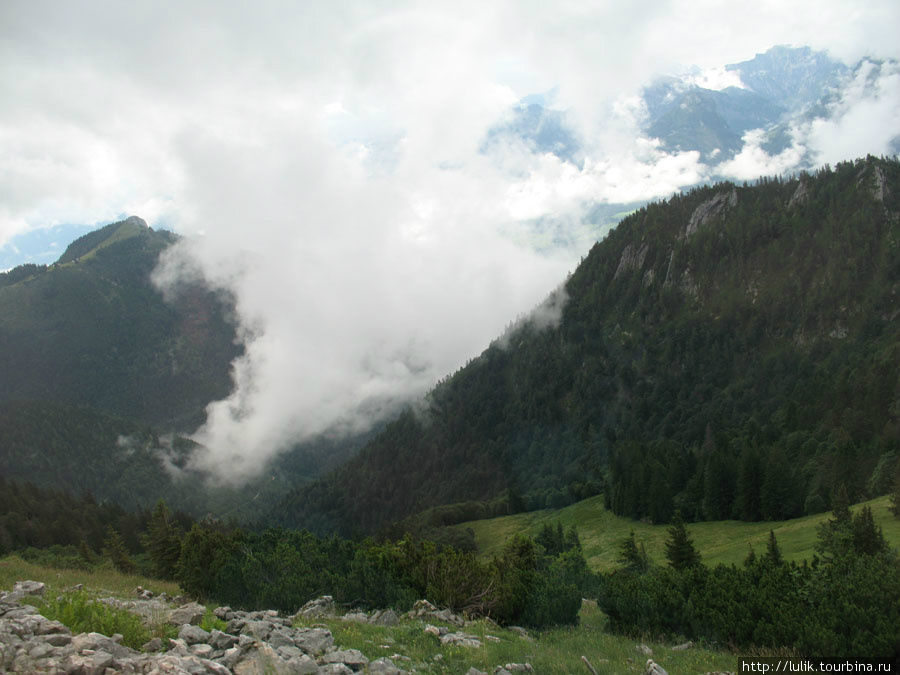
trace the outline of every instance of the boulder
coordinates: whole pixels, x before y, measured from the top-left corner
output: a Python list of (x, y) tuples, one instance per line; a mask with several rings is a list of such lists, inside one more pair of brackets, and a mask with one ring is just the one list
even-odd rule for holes
[(183, 624), (177, 636), (184, 641), (188, 646), (200, 643), (208, 643), (211, 637), (211, 634), (198, 626), (189, 624)]
[(668, 675), (666, 671), (654, 661), (652, 659), (648, 659), (645, 666), (644, 675)]
[(328, 617), (336, 615), (336, 609), (332, 596), (325, 595), (305, 603), (292, 618), (304, 618), (306, 619)]
[(312, 656), (316, 656), (324, 652), (334, 645), (334, 639), (330, 631), (320, 628), (297, 629), (293, 635), (294, 644), (306, 653)]
[(182, 605), (178, 608), (170, 611), (166, 622), (172, 625), (179, 626), (186, 624), (196, 625), (200, 623), (205, 612), (205, 607), (195, 602), (190, 602)]
[(370, 624), (385, 626), (393, 626), (399, 624), (399, 617), (395, 611), (391, 609), (385, 610), (378, 610), (371, 615), (368, 620)]

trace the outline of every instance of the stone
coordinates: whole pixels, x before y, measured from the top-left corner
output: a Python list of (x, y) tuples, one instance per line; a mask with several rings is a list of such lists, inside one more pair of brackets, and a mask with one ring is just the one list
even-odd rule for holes
[(635, 649), (639, 652), (645, 655), (652, 655), (652, 649), (648, 646), (644, 644), (638, 644)]
[(195, 602), (190, 602), (180, 606), (180, 607), (171, 611), (168, 616), (167, 621), (170, 625), (180, 626), (184, 624), (188, 624), (195, 625), (199, 624), (205, 612), (205, 607)]
[(330, 664), (341, 663), (349, 667), (353, 670), (360, 670), (366, 666), (369, 662), (368, 658), (363, 655), (359, 650), (353, 649), (346, 649), (329, 652), (323, 655), (320, 660), (323, 664)]
[(220, 650), (226, 650), (234, 646), (238, 639), (236, 636), (213, 629), (209, 635), (209, 644)]
[(287, 663), (292, 673), (299, 675), (310, 675), (318, 672), (318, 665), (314, 659), (305, 654), (304, 654), (287, 659)]
[(672, 651), (681, 651), (686, 650), (694, 646), (692, 641), (688, 641), (686, 642), (672, 647)]
[(141, 651), (146, 652), (160, 652), (163, 648), (163, 644), (161, 638), (155, 636), (141, 647)]
[(380, 610), (375, 612), (369, 619), (370, 624), (383, 626), (393, 626), (399, 624), (399, 617), (393, 609), (389, 609), (385, 610)]
[(290, 667), (286, 661), (278, 655), (276, 651), (269, 645), (265, 643), (260, 643), (254, 648), (245, 653), (234, 667), (233, 671), (235, 675), (290, 675), (291, 671)]
[(318, 618), (332, 616), (336, 615), (335, 605), (332, 596), (325, 595), (305, 603), (292, 618)]
[(365, 613), (361, 612), (351, 612), (346, 614), (341, 617), (343, 621), (362, 623), (368, 623), (369, 619)]
[(295, 645), (306, 653), (312, 656), (316, 656), (324, 652), (335, 644), (331, 632), (326, 629), (318, 628), (311, 628), (309, 629), (300, 629), (296, 630), (293, 636)]
[(214, 651), (212, 646), (208, 644), (204, 643), (198, 643), (191, 646), (191, 652), (198, 657), (204, 659), (209, 659)]
[(179, 631), (178, 636), (180, 639), (184, 640), (187, 645), (194, 645), (200, 643), (208, 643), (211, 637), (211, 634), (198, 626), (189, 624), (184, 624)]
[(644, 675), (668, 675), (666, 670), (665, 670), (654, 661), (652, 659), (648, 659), (645, 666)]
[(368, 673), (383, 675), (405, 675), (406, 671), (401, 669), (390, 659), (386, 657), (382, 657), (370, 662), (368, 666)]
[(334, 663), (332, 664), (327, 664), (319, 667), (316, 672), (320, 675), (351, 675), (354, 671), (344, 664), (342, 663)]
[(534, 668), (528, 663), (507, 663), (504, 667), (506, 670), (512, 673), (519, 672), (534, 672)]
[(482, 646), (482, 642), (477, 637), (477, 636), (465, 634), (461, 632), (454, 633), (448, 633), (440, 637), (440, 640), (443, 645), (451, 645), (472, 648), (477, 648)]
[(213, 612), (214, 616), (221, 620), (226, 621), (231, 617), (227, 616), (232, 613), (231, 607), (226, 606), (221, 606), (214, 609)]
[(466, 671), (465, 675), (488, 675), (485, 671), (481, 671), (473, 667), (470, 667), (468, 671)]

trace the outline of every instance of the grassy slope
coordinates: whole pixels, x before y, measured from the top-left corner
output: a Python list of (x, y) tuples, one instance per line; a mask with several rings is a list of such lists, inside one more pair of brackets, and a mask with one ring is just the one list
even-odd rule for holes
[[(526, 641), (515, 633), (483, 620), (468, 625), (463, 630), (482, 639), (484, 647), (473, 649), (441, 645), (436, 637), (424, 633), (422, 621), (404, 619), (396, 626), (388, 628), (333, 619), (313, 619), (307, 625), (324, 624), (333, 632), (338, 647), (360, 649), (370, 660), (402, 653), (409, 661), (396, 660), (400, 667), (428, 673), (462, 673), (472, 666), (491, 673), (495, 666), (513, 662), (530, 662), (538, 673), (571, 673), (586, 672), (580, 657), (585, 655), (601, 674), (622, 673), (642, 673), (648, 657), (635, 649), (640, 642), (653, 649), (652, 657), (672, 673), (700, 673), (735, 669), (737, 656), (701, 647), (675, 652), (666, 644), (611, 635), (605, 631), (606, 619), (593, 603), (586, 603), (582, 610), (580, 626), (563, 627), (532, 634), (533, 641)], [(158, 593), (179, 594), (176, 584), (105, 570), (94, 572), (55, 569), (26, 562), (14, 555), (0, 559), (0, 589), (11, 589), (15, 581), (26, 579), (40, 580), (48, 584), (48, 598), (81, 582), (87, 594), (97, 597), (115, 596), (124, 599), (133, 599), (134, 588), (139, 585)], [(453, 632), (459, 628), (445, 624)], [(488, 634), (497, 640), (486, 639)]]
[[(603, 507), (603, 496), (597, 496), (558, 510), (545, 510), (461, 524), (455, 527), (473, 529), (480, 552), (487, 554), (498, 553), (507, 539), (517, 533), (536, 535), (546, 523), (553, 525), (559, 520), (565, 528), (573, 525), (577, 527), (588, 563), (594, 570), (605, 571), (615, 568), (621, 542), (633, 528), (638, 541), (643, 543), (649, 556), (656, 562), (664, 564), (664, 544), (667, 536), (667, 525), (652, 525), (617, 516)], [(717, 521), (689, 524), (688, 529), (706, 565), (742, 563), (752, 545), (757, 554), (764, 552), (770, 529), (774, 531), (783, 555), (789, 560), (812, 559), (817, 525), (831, 516), (830, 512), (786, 521), (768, 522)], [(900, 521), (890, 513), (888, 496), (862, 503), (871, 506), (877, 524), (883, 528), (884, 535), (892, 547), (900, 547)]]

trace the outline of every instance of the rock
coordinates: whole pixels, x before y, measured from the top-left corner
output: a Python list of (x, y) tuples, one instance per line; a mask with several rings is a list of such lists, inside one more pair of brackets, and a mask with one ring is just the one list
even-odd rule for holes
[(439, 610), (432, 604), (426, 600), (418, 600), (406, 615), (415, 618), (428, 618), (454, 624), (462, 627), (465, 623), (464, 619), (454, 614), (447, 609)]
[(362, 623), (368, 623), (369, 619), (365, 613), (361, 612), (351, 612), (346, 614), (341, 617), (343, 621)]
[(292, 673), (303, 675), (317, 673), (319, 668), (315, 660), (305, 654), (301, 654), (298, 656), (294, 656), (287, 659), (287, 663)]
[(252, 620), (246, 622), (240, 632), (243, 635), (248, 635), (260, 641), (265, 641), (271, 633), (275, 627), (270, 621)]
[(167, 621), (170, 625), (180, 626), (184, 624), (189, 624), (194, 625), (199, 624), (205, 612), (205, 607), (195, 602), (190, 602), (180, 606), (180, 607), (171, 611), (168, 616)]
[(368, 666), (368, 673), (383, 675), (406, 675), (407, 671), (403, 670), (396, 666), (392, 660), (386, 657), (382, 657), (370, 662)]
[(233, 635), (214, 629), (210, 632), (209, 643), (210, 645), (219, 650), (227, 650), (234, 646), (239, 639)]
[(46, 588), (44, 583), (29, 580), (15, 582), (13, 590), (3, 598), (5, 602), (14, 602), (16, 603), (29, 597), (41, 597), (44, 595)]
[(652, 655), (652, 649), (648, 646), (644, 644), (638, 644), (635, 649), (639, 652), (645, 655)]
[(259, 643), (256, 647), (245, 653), (234, 667), (233, 671), (235, 675), (288, 675), (292, 672), (286, 660), (280, 657), (272, 647), (265, 643)]
[(520, 672), (534, 672), (533, 667), (528, 663), (508, 663), (503, 667), (511, 673)]
[(521, 638), (527, 641), (533, 642), (533, 640), (526, 629), (522, 627), (518, 626), (509, 626), (507, 629), (517, 634)]
[(392, 626), (399, 624), (399, 617), (395, 611), (391, 609), (381, 610), (374, 612), (368, 620), (371, 625)]
[(310, 629), (299, 629), (294, 632), (293, 637), (296, 646), (311, 656), (315, 656), (325, 651), (334, 645), (334, 640), (331, 632), (326, 629), (318, 628), (312, 628)]
[(488, 675), (485, 671), (481, 671), (473, 667), (470, 667), (468, 671), (464, 674), (467, 675)]
[(648, 659), (645, 666), (644, 675), (668, 675), (664, 669), (651, 659)]
[(347, 666), (341, 663), (335, 664), (327, 664), (318, 668), (316, 672), (320, 675), (352, 675), (353, 671)]
[(326, 595), (310, 601), (303, 605), (292, 618), (317, 618), (333, 616), (337, 613), (332, 596)]
[(162, 651), (163, 645), (161, 638), (155, 637), (146, 643), (141, 647), (141, 651), (146, 652), (157, 652)]
[(452, 645), (473, 648), (477, 648), (482, 646), (482, 642), (476, 636), (465, 634), (461, 632), (457, 632), (455, 633), (448, 633), (440, 637), (440, 640), (443, 645)]
[(214, 650), (212, 646), (208, 644), (204, 643), (198, 643), (191, 646), (191, 652), (198, 657), (204, 659), (210, 659)]
[(184, 624), (178, 634), (179, 638), (185, 641), (186, 645), (194, 645), (200, 643), (208, 643), (211, 637), (211, 634), (198, 626), (188, 624)]
[(434, 625), (427, 624), (424, 629), (424, 633), (439, 637), (446, 634), (449, 632), (446, 628), (433, 626)]
[(227, 606), (221, 606), (214, 609), (213, 612), (214, 616), (219, 619), (224, 621), (228, 621), (230, 619), (229, 614), (233, 614), (231, 608)]
[(672, 647), (672, 651), (681, 651), (686, 650), (694, 646), (692, 641), (689, 641)]
[(356, 671), (360, 670), (366, 666), (369, 662), (368, 658), (363, 655), (359, 650), (353, 649), (340, 650), (329, 652), (322, 656), (320, 660), (323, 664), (334, 664), (341, 663)]

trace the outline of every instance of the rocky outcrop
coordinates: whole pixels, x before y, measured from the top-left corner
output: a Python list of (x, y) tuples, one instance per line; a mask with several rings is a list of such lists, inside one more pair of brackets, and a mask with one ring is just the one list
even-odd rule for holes
[(645, 243), (638, 248), (631, 244), (626, 245), (620, 257), (620, 260), (615, 273), (614, 278), (618, 278), (629, 271), (642, 269), (646, 257), (650, 247)]
[(729, 192), (723, 192), (704, 202), (695, 209), (688, 223), (685, 228), (682, 238), (687, 239), (701, 227), (705, 225), (721, 214), (728, 208), (734, 207), (737, 203), (737, 193), (735, 187)]
[[(336, 649), (331, 631), (321, 628), (294, 628), (290, 621), (274, 612), (236, 612), (224, 607), (223, 617), (228, 619), (228, 632), (205, 630), (187, 621), (181, 626), (177, 638), (166, 640), (156, 638), (145, 645), (142, 653), (120, 644), (121, 635), (109, 637), (96, 633), (73, 634), (62, 624), (43, 617), (34, 606), (21, 604), (26, 589), (37, 592), (35, 587), (19, 587), (16, 591), (0, 595), (0, 672), (34, 672), (94, 674), (112, 671), (118, 673), (168, 673), (260, 675), (264, 673), (353, 673), (368, 667), (370, 672), (400, 675), (405, 672), (387, 658), (370, 663), (360, 651)], [(181, 606), (168, 617), (195, 618), (197, 608)]]
[[(400, 653), (370, 661), (360, 650), (336, 647), (332, 633), (324, 627), (293, 627), (294, 617), (314, 618), (338, 615), (332, 599), (326, 595), (307, 604), (293, 617), (284, 617), (274, 610), (246, 612), (218, 606), (213, 612), (218, 620), (226, 622), (226, 630), (206, 630), (198, 625), (206, 608), (179, 597), (180, 607), (170, 607), (164, 594), (156, 597), (139, 587), (136, 600), (105, 598), (96, 601), (133, 612), (157, 625), (183, 620), (175, 639), (153, 638), (138, 651), (121, 644), (122, 635), (107, 636), (97, 633), (74, 634), (64, 625), (40, 615), (35, 607), (23, 603), (46, 592), (42, 583), (20, 581), (12, 592), (0, 592), (0, 673), (67, 673), (91, 675), (154, 673), (234, 675), (355, 673), (362, 672), (389, 675), (404, 675), (408, 672), (397, 664), (411, 661)], [(425, 632), (433, 635), (444, 645), (474, 649), (483, 648), (483, 641), (500, 641), (495, 635), (477, 636), (426, 623)], [(433, 619), (453, 625), (466, 625), (461, 617), (421, 599), (406, 616), (408, 620)], [(385, 626), (397, 625), (401, 618), (391, 609), (371, 612), (351, 612), (340, 618)], [(534, 672), (529, 663), (509, 663), (495, 667), (494, 673)]]

